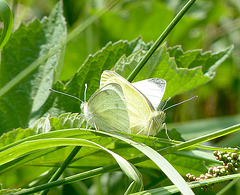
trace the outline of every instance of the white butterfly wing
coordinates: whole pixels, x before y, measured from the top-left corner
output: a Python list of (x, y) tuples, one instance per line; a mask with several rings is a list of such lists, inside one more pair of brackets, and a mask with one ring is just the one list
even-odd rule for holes
[(125, 98), (127, 103), (128, 113), (129, 115), (131, 132), (135, 134), (139, 133), (140, 132), (143, 134), (147, 134), (149, 123), (149, 119), (151, 115), (152, 110), (154, 110), (153, 106), (152, 106), (143, 94), (139, 91), (129, 82), (121, 76), (116, 73), (112, 71), (104, 71), (101, 76), (100, 86), (102, 87), (103, 86), (110, 83), (116, 83), (120, 84), (123, 90)]
[(90, 98), (88, 102), (84, 103), (83, 104), (82, 109), (83, 107), (83, 113), (86, 118), (87, 122), (94, 125), (98, 128), (102, 129), (103, 130), (116, 130), (124, 132), (130, 132), (130, 127), (128, 113), (125, 100), (122, 89), (120, 85), (115, 83), (111, 83), (101, 88), (93, 94)]
[(154, 78), (151, 79), (148, 79), (140, 81), (131, 84), (135, 87), (147, 97), (147, 98), (151, 103), (155, 109), (156, 111), (160, 103), (165, 92), (166, 85), (166, 81), (162, 79)]
[[(115, 72), (106, 70), (102, 74), (100, 84), (101, 87), (107, 84), (112, 83), (116, 83), (120, 84), (123, 90), (124, 94), (126, 100), (130, 123), (130, 127), (131, 133), (135, 134), (148, 135), (154, 135), (158, 133), (161, 129), (163, 125), (162, 124), (165, 119), (165, 113), (161, 111), (157, 111), (152, 104), (148, 98), (128, 81), (124, 78)], [(161, 85), (164, 89), (160, 90), (161, 92), (165, 90), (166, 83)], [(160, 103), (159, 99), (163, 98), (161, 97), (157, 99), (159, 100), (158, 104)], [(162, 84), (164, 83), (164, 79), (163, 82), (160, 78)], [(157, 101), (153, 97), (153, 101)], [(156, 85), (157, 81), (153, 84)]]

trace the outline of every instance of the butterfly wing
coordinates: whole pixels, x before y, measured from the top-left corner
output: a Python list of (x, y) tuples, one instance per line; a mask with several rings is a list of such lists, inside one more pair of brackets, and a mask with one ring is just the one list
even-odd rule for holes
[(152, 110), (154, 110), (154, 108), (144, 95), (138, 90), (129, 82), (121, 76), (113, 71), (108, 71), (106, 70), (102, 73), (101, 78), (100, 85), (101, 87), (107, 84), (112, 83), (118, 83), (122, 87), (127, 104), (128, 112), (129, 115), (131, 132), (135, 134), (139, 134), (138, 133), (147, 135), (149, 123), (149, 118), (151, 115)]
[[(145, 82), (150, 83), (151, 89), (157, 89), (160, 93), (160, 98), (156, 97), (156, 93), (143, 92), (143, 93), (135, 87), (123, 77), (113, 71), (105, 70), (101, 76), (100, 86), (103, 86), (109, 83), (116, 83), (120, 84), (123, 90), (124, 94), (126, 100), (130, 123), (130, 127), (131, 133), (145, 135), (154, 135), (158, 133), (161, 129), (163, 125), (162, 125), (165, 119), (165, 113), (162, 111), (157, 111), (154, 107), (150, 101), (155, 102), (160, 101), (154, 104), (157, 106), (160, 102), (162, 98), (163, 94), (161, 94), (165, 90), (166, 84), (165, 80), (159, 79), (154, 81), (148, 79), (143, 81), (145, 86)], [(144, 95), (144, 93), (148, 96), (151, 96), (151, 101)], [(141, 82), (136, 85), (140, 86)], [(143, 87), (138, 87), (141, 88)]]
[(160, 103), (165, 92), (166, 85), (166, 81), (162, 79), (154, 78), (151, 79), (148, 79), (140, 81), (131, 84), (135, 87), (146, 96), (146, 97), (151, 103), (155, 109), (156, 111)]
[(89, 100), (83, 107), (83, 112), (85, 116), (88, 123), (93, 124), (98, 128), (102, 129), (103, 130), (116, 130), (124, 132), (130, 132), (130, 129), (128, 113), (126, 105), (126, 102), (123, 93), (122, 88), (119, 84), (113, 83), (111, 83), (101, 88), (92, 95)]

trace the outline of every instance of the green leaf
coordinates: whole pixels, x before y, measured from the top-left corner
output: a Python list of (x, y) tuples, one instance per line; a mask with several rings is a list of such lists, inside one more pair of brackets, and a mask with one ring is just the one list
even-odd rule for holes
[[(95, 131), (91, 132), (85, 130), (87, 129), (79, 129), (79, 126), (82, 122), (82, 116), (75, 114), (69, 114), (67, 113), (57, 118), (53, 117), (40, 119), (33, 129), (18, 129), (9, 132), (0, 137), (0, 152), (19, 145), (26, 142), (42, 139), (61, 138), (69, 137), (76, 138), (86, 139), (91, 140), (95, 140), (94, 142), (99, 144), (103, 146), (108, 146), (112, 144), (113, 140), (110, 138), (105, 138), (99, 136), (95, 134)], [(51, 166), (56, 166), (55, 163), (59, 163), (63, 161), (67, 156), (70, 152), (72, 148), (66, 147), (65, 148), (61, 147), (62, 148), (52, 148), (45, 150), (37, 151), (31, 154), (15, 160), (9, 163), (2, 165), (0, 170), (2, 172), (24, 164), (26, 166), (32, 165), (36, 165), (42, 166), (48, 164)], [(93, 167), (113, 163), (113, 159), (103, 153), (99, 154), (100, 155), (95, 154), (94, 156), (97, 160), (92, 162), (91, 166)], [(82, 149), (80, 153), (75, 157), (87, 157), (97, 151), (97, 149)], [(85, 163), (84, 158), (82, 162), (81, 160), (81, 165), (75, 165), (81, 167), (85, 170), (84, 166), (89, 166), (89, 162), (88, 159)], [(70, 130), (64, 131), (63, 128), (75, 128), (77, 126), (77, 130)], [(106, 155), (103, 159), (102, 157)]]
[[(3, 134), (0, 138), (0, 151), (5, 149), (6, 145), (8, 148), (21, 143), (25, 141), (34, 140), (31, 136), (36, 135), (42, 136), (45, 138), (47, 138), (45, 133), (52, 131), (60, 130), (63, 129), (76, 128), (80, 128), (84, 121), (84, 118), (81, 116), (83, 115), (66, 113), (62, 115), (61, 114), (58, 118), (52, 117), (48, 117), (40, 119), (33, 128), (24, 129), (20, 128), (7, 132), (9, 133)], [(62, 132), (59, 132), (59, 137), (63, 136), (65, 135), (60, 133)], [(89, 139), (93, 136), (88, 136), (84, 137)], [(85, 135), (81, 135), (82, 138)], [(79, 134), (81, 134), (80, 131)]]
[[(80, 68), (69, 82), (65, 85), (60, 82), (54, 87), (56, 89), (80, 98), (82, 100), (84, 100), (84, 96), (85, 84), (87, 84), (87, 99), (99, 88), (100, 82), (100, 76), (104, 70), (111, 69), (122, 56), (128, 56), (140, 50), (144, 50), (144, 51), (148, 50), (151, 44), (146, 44), (139, 38), (131, 42), (125, 41), (119, 41), (115, 43), (109, 43), (103, 48), (98, 52), (93, 55), (90, 55), (85, 62)], [(54, 106), (57, 108), (61, 108), (61, 110), (65, 110), (67, 112), (80, 112), (79, 106), (79, 102), (76, 102), (76, 100), (70, 100), (73, 98), (66, 97), (60, 96), (62, 95), (57, 95), (59, 99)]]
[(0, 42), (0, 49), (2, 49), (5, 45), (9, 39), (10, 38), (13, 26), (13, 18), (11, 10), (9, 6), (5, 0), (0, 0), (0, 16), (2, 19), (4, 24), (4, 28), (1, 35)]
[[(66, 37), (66, 28), (64, 19), (62, 15), (62, 4), (58, 3), (49, 17), (44, 19), (40, 22), (36, 19), (27, 26), (21, 25), (12, 35), (9, 41), (2, 51), (1, 59), (0, 78), (0, 88), (10, 81), (30, 64), (43, 55), (47, 55), (54, 45), (59, 44), (62, 39)], [(41, 116), (39, 109), (44, 107), (45, 102), (49, 97), (49, 93), (48, 88), (51, 88), (56, 79), (58, 79), (59, 73), (61, 69), (64, 48), (59, 50), (56, 54), (50, 58), (27, 77), (23, 80), (18, 80), (19, 84), (9, 91), (5, 96), (0, 99), (0, 105), (1, 131), (3, 131), (19, 127), (25, 128), (30, 124), (34, 123), (36, 119), (39, 119), (39, 115)]]
[(178, 68), (187, 68), (202, 67), (202, 72), (212, 80), (218, 67), (232, 52), (233, 48), (233, 46), (231, 46), (220, 52), (214, 53), (210, 51), (204, 52), (203, 54), (202, 50), (192, 50), (184, 52), (180, 46), (177, 46), (168, 48), (169, 55), (174, 58)]
[[(39, 166), (39, 172), (34, 173), (27, 179), (33, 179), (46, 170), (45, 166), (47, 165), (50, 167), (56, 167), (58, 163), (62, 162), (68, 155), (71, 151), (73, 147), (65, 147), (61, 146), (62, 147), (55, 147), (46, 148), (43, 150), (38, 150), (28, 154), (28, 153), (0, 166), (1, 168), (0, 170), (1, 174), (7, 176), (3, 173), (11, 172), (11, 170), (17, 169), (21, 172), (24, 172), (23, 175), (27, 175), (36, 168), (31, 166)], [(95, 140), (94, 142), (99, 144), (102, 146), (107, 146), (112, 143), (112, 139), (102, 139), (90, 132), (86, 132), (85, 128), (80, 130), (78, 129), (73, 131), (69, 130), (57, 131), (35, 135), (16, 141), (8, 143), (6, 141), (11, 133), (7, 133), (5, 137), (3, 136), (1, 140), (5, 141), (7, 144), (1, 147), (0, 154), (10, 148), (13, 148), (24, 143), (31, 142), (38, 140), (48, 139), (55, 138), (81, 138), (91, 140)], [(76, 157), (76, 158), (85, 158), (90, 156), (100, 150), (96, 148), (86, 149), (86, 148), (81, 150)], [(103, 153), (95, 156), (96, 160), (100, 157), (106, 156), (104, 160), (96, 162), (96, 164), (92, 163), (91, 166), (93, 167), (110, 163), (113, 163), (113, 159), (109, 158), (109, 156)], [(81, 169), (86, 170), (85, 166), (89, 166), (89, 161), (85, 161), (83, 159), (80, 165), (76, 165)], [(19, 179), (18, 177), (22, 174), (15, 174), (15, 177)], [(0, 181), (2, 181), (3, 177), (0, 177)], [(28, 169), (23, 169), (28, 166)]]
[[(149, 78), (160, 78), (165, 79), (167, 83), (166, 90), (164, 95), (163, 100), (174, 96), (182, 93), (197, 87), (213, 79), (216, 69), (231, 53), (232, 47), (228, 48), (221, 52), (214, 54), (208, 52), (202, 53), (198, 50), (184, 52), (180, 49), (180, 45), (173, 48), (167, 48), (166, 43), (159, 47), (139, 73), (134, 81), (137, 81)], [(114, 70), (126, 78), (144, 56), (146, 52), (142, 51), (133, 54), (128, 57), (123, 56), (117, 63)]]

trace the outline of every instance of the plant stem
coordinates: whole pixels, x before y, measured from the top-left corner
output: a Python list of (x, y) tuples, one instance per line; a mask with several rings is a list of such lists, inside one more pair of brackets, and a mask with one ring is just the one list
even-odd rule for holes
[(184, 6), (170, 23), (167, 27), (155, 42), (151, 48), (150, 48), (146, 54), (135, 68), (132, 72), (127, 79), (130, 82), (134, 81), (133, 80), (146, 63), (153, 54), (163, 41), (165, 39), (175, 26), (180, 20), (188, 10), (194, 3), (197, 0), (189, 0), (185, 6)]
[[(63, 163), (58, 169), (52, 177), (52, 178), (47, 182), (50, 183), (57, 180), (61, 175), (66, 168), (70, 163), (72, 160), (76, 155), (82, 147), (80, 146), (76, 146), (72, 151), (67, 158)], [(50, 190), (48, 189), (47, 189), (43, 191), (39, 194), (43, 195), (48, 194), (46, 193)]]

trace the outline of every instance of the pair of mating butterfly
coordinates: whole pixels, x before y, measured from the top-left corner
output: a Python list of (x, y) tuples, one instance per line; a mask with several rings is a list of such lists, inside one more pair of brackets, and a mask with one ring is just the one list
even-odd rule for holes
[(145, 135), (156, 135), (163, 126), (163, 123), (165, 119), (165, 113), (162, 111), (157, 111), (157, 107), (158, 107), (165, 91), (166, 81), (162, 79), (149, 79), (133, 83), (131, 83), (118, 74), (112, 71), (105, 70), (101, 76), (100, 89), (91, 96), (88, 102), (82, 102), (81, 107), (82, 111), (86, 119), (88, 124), (94, 124), (98, 128), (105, 130), (117, 130), (122, 132)]
[(88, 125), (92, 125), (103, 130), (115, 130), (123, 132), (144, 135), (155, 135), (164, 127), (165, 115), (164, 110), (160, 111), (157, 110), (165, 91), (166, 85), (166, 81), (162, 79), (148, 79), (133, 83), (131, 83), (121, 76), (113, 71), (106, 70), (101, 74), (100, 88), (90, 98), (88, 102), (82, 102), (81, 109)]

